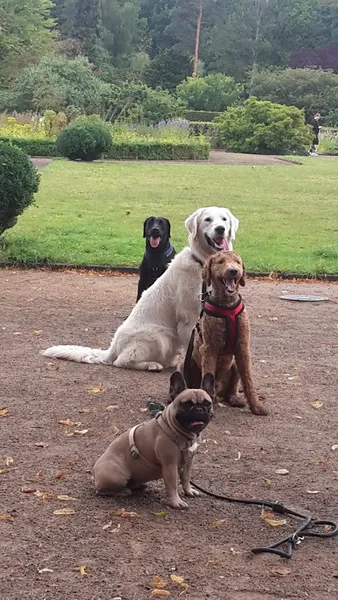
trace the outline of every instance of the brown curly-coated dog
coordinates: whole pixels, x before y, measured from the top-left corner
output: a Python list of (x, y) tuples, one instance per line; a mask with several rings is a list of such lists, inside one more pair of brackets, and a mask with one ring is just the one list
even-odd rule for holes
[(249, 405), (251, 412), (257, 415), (268, 415), (267, 411), (261, 406), (253, 383), (250, 344), (250, 332), (249, 319), (239, 292), (239, 286), (245, 286), (245, 269), (241, 257), (233, 252), (219, 252), (209, 259), (204, 268), (203, 278), (207, 286), (211, 286), (211, 292), (204, 301), (202, 314), (195, 328), (184, 363), (183, 372), (188, 387), (194, 388), (200, 386), (202, 377), (207, 373), (213, 373), (216, 383), (215, 394), (216, 398), (233, 406), (243, 407), (245, 403), (238, 397), (239, 383), (241, 379), (244, 393)]

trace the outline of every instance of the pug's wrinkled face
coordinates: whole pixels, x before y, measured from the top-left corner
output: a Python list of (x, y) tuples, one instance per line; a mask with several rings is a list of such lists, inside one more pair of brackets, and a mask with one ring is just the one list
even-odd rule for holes
[(198, 434), (208, 425), (213, 415), (213, 407), (212, 398), (214, 394), (214, 377), (209, 373), (204, 376), (202, 383), (202, 389), (188, 389), (181, 373), (176, 372), (171, 376), (170, 383), (170, 397), (172, 398), (175, 418), (179, 426), (184, 430)]

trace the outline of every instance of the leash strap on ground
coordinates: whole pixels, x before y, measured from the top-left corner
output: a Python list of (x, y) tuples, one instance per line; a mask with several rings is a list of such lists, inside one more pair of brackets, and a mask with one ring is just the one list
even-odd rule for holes
[[(213, 498), (231, 503), (235, 503), (258, 506), (262, 508), (269, 508), (279, 514), (287, 515), (302, 519), (302, 523), (295, 532), (287, 536), (275, 543), (268, 546), (254, 548), (250, 551), (254, 554), (268, 553), (275, 554), (283, 558), (291, 559), (293, 551), (306, 537), (332, 538), (338, 534), (338, 523), (333, 521), (325, 520), (319, 520), (309, 516), (300, 513), (286, 507), (282, 503), (255, 499), (241, 499), (227, 496), (211, 492), (202, 487), (194, 482), (190, 482), (192, 486), (203, 493)], [(278, 549), (285, 544), (285, 550)], [(316, 531), (317, 527), (325, 530)]]

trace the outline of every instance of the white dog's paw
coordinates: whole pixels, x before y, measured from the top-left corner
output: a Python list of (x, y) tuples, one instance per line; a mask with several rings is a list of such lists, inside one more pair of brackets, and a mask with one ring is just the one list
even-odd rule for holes
[(200, 492), (192, 487), (190, 486), (185, 489), (184, 490), (186, 496), (191, 497), (198, 497), (200, 496)]
[(162, 371), (164, 366), (159, 363), (155, 362), (150, 362), (148, 363), (147, 364), (147, 370), (150, 371)]
[(171, 499), (169, 499), (169, 504), (172, 508), (177, 509), (185, 509), (189, 508), (189, 505), (185, 502), (178, 496)]

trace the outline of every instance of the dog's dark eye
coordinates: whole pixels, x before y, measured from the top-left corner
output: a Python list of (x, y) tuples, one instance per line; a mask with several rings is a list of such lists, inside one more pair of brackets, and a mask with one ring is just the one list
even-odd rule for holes
[(211, 405), (211, 404), (208, 400), (204, 400), (202, 404), (204, 407), (210, 409)]
[(194, 406), (194, 402), (192, 400), (188, 400), (183, 403), (184, 408), (190, 409), (191, 408)]
[(222, 217), (223, 222), (224, 221), (227, 221), (227, 218), (226, 217)]
[(203, 220), (206, 222), (210, 222), (213, 220), (209, 217), (207, 217)]

